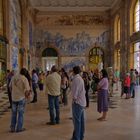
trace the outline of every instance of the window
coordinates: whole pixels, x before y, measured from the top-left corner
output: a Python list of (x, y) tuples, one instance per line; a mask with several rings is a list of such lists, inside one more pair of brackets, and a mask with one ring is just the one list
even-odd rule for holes
[(95, 70), (96, 68), (101, 69), (101, 68), (103, 65), (103, 52), (99, 47), (95, 47), (91, 49), (89, 53), (89, 69), (91, 70)]
[(134, 32), (136, 32), (140, 31), (140, 0), (137, 0), (134, 10)]
[(138, 72), (140, 72), (140, 42), (135, 43), (131, 48), (130, 46), (130, 70), (132, 68), (137, 69)]
[(140, 42), (139, 42), (135, 44), (134, 45), (134, 68), (138, 70), (140, 73)]
[(120, 18), (118, 18), (117, 25), (117, 41), (120, 41)]
[(119, 40), (120, 42), (120, 17), (117, 15), (115, 19), (114, 26), (114, 43), (118, 42)]

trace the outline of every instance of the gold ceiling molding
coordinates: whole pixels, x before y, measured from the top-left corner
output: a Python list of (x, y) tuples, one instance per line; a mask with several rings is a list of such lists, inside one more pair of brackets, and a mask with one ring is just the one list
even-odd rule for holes
[(110, 23), (110, 19), (107, 17), (96, 15), (98, 16), (92, 15), (68, 15), (62, 16), (54, 15), (52, 16), (38, 17), (36, 20), (36, 24), (39, 25), (54, 26), (82, 26), (80, 25), (86, 26), (101, 25), (109, 25)]

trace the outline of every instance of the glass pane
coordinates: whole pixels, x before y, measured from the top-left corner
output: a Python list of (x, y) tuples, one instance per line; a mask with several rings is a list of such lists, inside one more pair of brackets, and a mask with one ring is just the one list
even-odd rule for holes
[(93, 55), (96, 55), (96, 49), (93, 49)]
[(140, 10), (140, 1), (138, 0), (137, 4), (136, 5), (136, 11)]
[(140, 73), (140, 42), (139, 42), (135, 44), (134, 47), (134, 52), (135, 50), (134, 55), (134, 68), (138, 70)]
[(135, 6), (134, 19), (134, 24), (135, 30), (136, 32), (140, 30), (140, 1), (138, 0), (137, 1), (136, 6)]
[(135, 22), (139, 21), (140, 17), (139, 18), (140, 13), (138, 13), (140, 12), (136, 13), (135, 18)]
[(135, 26), (135, 30), (136, 32), (140, 30), (140, 22), (137, 22), (133, 25)]
[(120, 18), (118, 19), (117, 30), (117, 41), (120, 41)]
[(139, 28), (136, 28), (135, 31), (138, 32), (139, 30)]
[(134, 52), (135, 51), (140, 51), (140, 42), (139, 42), (135, 44)]
[(140, 8), (139, 4), (139, 0), (138, 0), (136, 4), (135, 11), (135, 12), (139, 10)]
[(140, 55), (137, 51), (134, 55), (134, 61), (135, 59), (134, 68), (138, 70), (139, 70), (140, 65), (139, 61), (140, 59)]

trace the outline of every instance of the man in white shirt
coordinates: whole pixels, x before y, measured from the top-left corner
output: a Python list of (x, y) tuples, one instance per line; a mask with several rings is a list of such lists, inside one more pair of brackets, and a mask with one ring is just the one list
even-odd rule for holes
[(57, 69), (56, 66), (52, 66), (51, 70), (51, 74), (48, 75), (46, 79), (46, 92), (48, 95), (49, 110), (50, 116), (50, 122), (46, 123), (49, 125), (53, 125), (61, 123), (60, 122), (60, 117), (59, 102), (60, 91), (61, 83), (61, 76), (57, 73)]
[(24, 75), (25, 73), (25, 69), (21, 69), (20, 74), (15, 74), (11, 80), (9, 87), (10, 86), (12, 91), (12, 93), (11, 91), (12, 95), (12, 111), (11, 124), (10, 128), (11, 126), (11, 131), (9, 132), (21, 132), (25, 130), (26, 129), (23, 129), (24, 112), (25, 108), (25, 98), (27, 98), (27, 93), (29, 93), (30, 89), (29, 83), (27, 79)]
[(81, 76), (80, 77), (80, 73), (81, 71), (79, 66), (75, 66), (73, 69), (74, 77), (72, 83), (71, 89), (72, 97), (72, 108), (73, 120), (74, 128), (73, 135), (71, 140), (83, 140), (84, 138), (85, 125), (84, 112), (86, 104), (85, 91), (84, 82)]

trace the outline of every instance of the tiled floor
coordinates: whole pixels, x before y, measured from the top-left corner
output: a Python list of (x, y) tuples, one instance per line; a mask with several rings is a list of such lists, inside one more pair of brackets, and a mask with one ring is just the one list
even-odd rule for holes
[[(96, 99), (92, 96), (90, 97), (94, 99), (91, 99), (90, 106), (86, 111), (86, 127), (85, 140), (140, 140), (140, 87), (136, 87), (136, 98), (134, 99), (128, 99), (130, 100), (122, 99), (120, 97), (120, 93), (118, 92), (114, 93), (114, 95), (110, 100), (110, 107), (108, 115), (108, 120), (103, 122), (101, 122), (97, 121), (97, 119), (100, 115), (96, 110)], [(40, 94), (39, 97), (39, 102), (35, 104), (27, 104), (26, 108), (25, 117), (25, 125), (26, 131), (21, 133), (8, 133), (10, 121), (10, 112), (5, 113), (0, 119), (0, 140), (39, 140), (37, 139), (44, 140), (70, 140), (72, 133), (73, 127), (72, 120), (69, 119), (71, 113), (70, 112), (70, 104), (66, 107), (62, 106), (61, 109), (61, 122), (59, 125), (51, 126), (47, 126), (45, 123), (49, 120), (49, 116), (47, 108), (47, 98), (44, 94)]]

